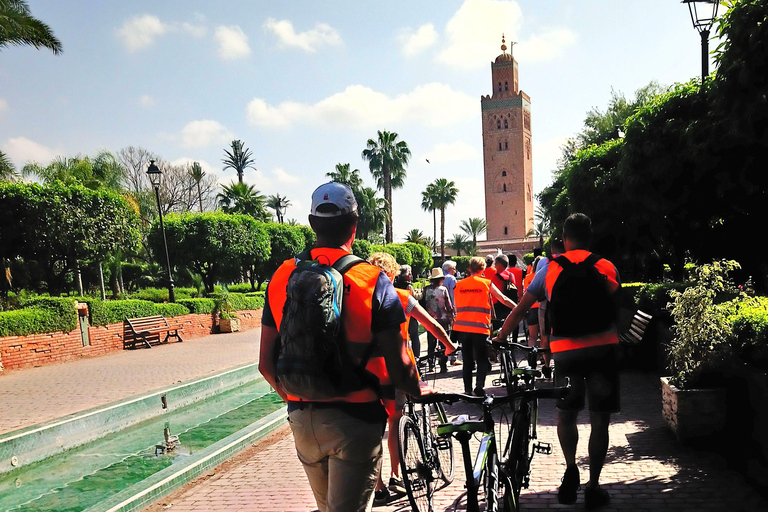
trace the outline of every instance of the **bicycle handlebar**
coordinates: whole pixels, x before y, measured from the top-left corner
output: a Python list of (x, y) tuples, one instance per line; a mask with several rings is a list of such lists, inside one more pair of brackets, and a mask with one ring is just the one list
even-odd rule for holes
[(498, 397), (491, 395), (483, 396), (479, 396), (456, 393), (434, 393), (420, 397), (414, 397), (413, 401), (417, 403), (432, 403), (441, 402), (452, 403), (460, 401), (480, 405), (486, 404), (491, 405), (501, 405), (509, 403), (519, 399), (558, 399), (564, 397), (566, 393), (570, 390), (570, 381), (565, 386), (552, 388), (539, 388), (516, 391), (508, 395)]
[(534, 352), (542, 354), (551, 354), (550, 348), (532, 347), (513, 342), (505, 342), (497, 341), (489, 336), (485, 341), (492, 346), (497, 349), (508, 349), (512, 348), (520, 350), (529, 353)]

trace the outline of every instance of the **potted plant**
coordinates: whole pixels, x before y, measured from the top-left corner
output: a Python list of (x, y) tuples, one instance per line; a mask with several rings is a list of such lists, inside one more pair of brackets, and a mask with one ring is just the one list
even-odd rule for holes
[(721, 260), (696, 268), (696, 277), (692, 285), (683, 291), (670, 291), (673, 301), (668, 305), (674, 322), (672, 329), (673, 337), (668, 346), (670, 376), (661, 377), (663, 412), (664, 419), (679, 440), (716, 434), (722, 430), (726, 420), (726, 394), (723, 382), (724, 371), (732, 359), (733, 332), (728, 321), (726, 309), (720, 304), (724, 297), (732, 298), (739, 293), (728, 278), (728, 273), (741, 267), (736, 261)]
[(217, 314), (220, 332), (225, 333), (236, 332), (240, 330), (240, 319), (234, 311), (230, 296), (228, 292), (223, 292), (213, 296), (214, 302), (214, 313)]

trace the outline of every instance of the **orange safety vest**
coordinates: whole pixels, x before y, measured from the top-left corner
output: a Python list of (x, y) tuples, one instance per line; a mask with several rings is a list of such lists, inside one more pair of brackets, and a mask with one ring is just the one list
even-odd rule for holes
[(491, 281), (476, 275), (472, 275), (457, 282), (454, 293), (457, 315), (453, 327), (455, 331), (485, 334), (489, 335), (491, 331), (491, 308), (490, 291)]
[[(529, 273), (531, 274), (527, 274), (523, 281), (523, 286), (524, 290), (527, 290), (535, 275), (534, 273)], [(541, 305), (540, 304), (537, 300), (531, 307), (531, 309), (537, 308)]]
[[(344, 292), (342, 314), (342, 322), (350, 355), (356, 362), (361, 360), (373, 338), (371, 328), (373, 295), (381, 270), (377, 267), (365, 263), (356, 265), (344, 274)], [(290, 274), (295, 268), (295, 259), (288, 259), (275, 271), (270, 283), (267, 300), (279, 332), (286, 296), (285, 292)], [(394, 388), (387, 372), (385, 362), (380, 349), (375, 348), (365, 368), (379, 378), (383, 397), (394, 397)], [(374, 389), (363, 389), (329, 400), (356, 403), (362, 403), (376, 401), (382, 398)], [(316, 248), (311, 251), (312, 258), (331, 265), (338, 259), (348, 253), (342, 249), (324, 248)], [(289, 401), (301, 401), (299, 397), (288, 396)]]
[[(550, 348), (553, 353), (604, 345), (618, 344), (619, 340), (615, 324), (611, 329), (605, 332), (570, 338), (557, 337), (551, 334), (550, 341)], [(605, 259), (601, 259), (594, 265), (598, 272), (606, 277), (609, 293), (614, 293), (620, 287), (616, 269), (612, 263)], [(551, 260), (548, 265), (545, 283), (547, 297), (551, 298), (553, 289), (556, 281), (563, 269), (555, 260)], [(591, 253), (585, 250), (574, 250), (561, 254), (574, 263), (583, 262)]]

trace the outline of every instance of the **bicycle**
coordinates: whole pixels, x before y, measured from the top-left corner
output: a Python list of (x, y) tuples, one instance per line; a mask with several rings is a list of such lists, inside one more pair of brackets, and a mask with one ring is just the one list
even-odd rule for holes
[[(432, 499), (437, 487), (437, 479), (442, 480), (444, 486), (450, 485), (454, 477), (454, 467), (453, 444), (450, 436), (440, 436), (437, 431), (438, 425), (448, 422), (442, 402), (418, 403), (407, 395), (398, 429), (398, 445), (402, 478), (412, 509), (416, 512), (429, 512), (433, 510)], [(427, 358), (419, 358), (420, 365)]]
[[(512, 471), (512, 485), (516, 503), (522, 489), (529, 487), (532, 459), (536, 453), (545, 454), (552, 454), (551, 443), (539, 441), (537, 433), (538, 415), (538, 400), (536, 395), (523, 395), (519, 400), (515, 401), (511, 427), (506, 441), (502, 459)], [(513, 395), (518, 391), (536, 390), (536, 379), (542, 375), (537, 369), (539, 354), (551, 352), (547, 349), (542, 349), (511, 342), (501, 343), (488, 338), (488, 343), (493, 346), (501, 357), (501, 378), (493, 381), (494, 385), (505, 385), (508, 394)], [(514, 353), (515, 349), (527, 353), (527, 366), (521, 368)]]
[[(480, 397), (474, 395), (437, 393), (418, 399), (419, 403), (433, 403), (440, 402), (453, 403), (459, 401), (480, 405), (483, 411), (482, 420), (471, 421), (465, 414), (450, 422), (441, 424), (437, 428), (438, 435), (455, 437), (461, 446), (466, 477), (467, 499), (467, 512), (479, 512), (479, 504), (478, 493), (483, 485), (487, 512), (519, 512), (519, 492), (515, 491), (516, 470), (514, 453), (509, 458), (500, 460), (497, 447), (493, 409), (517, 401), (524, 401), (541, 398), (560, 398), (567, 388), (562, 388), (530, 389), (522, 389), (503, 397), (486, 396)], [(469, 443), (475, 433), (482, 433), (479, 447), (473, 459)]]

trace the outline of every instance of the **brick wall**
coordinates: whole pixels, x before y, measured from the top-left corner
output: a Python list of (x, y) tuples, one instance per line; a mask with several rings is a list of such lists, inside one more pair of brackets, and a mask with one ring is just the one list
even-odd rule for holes
[[(126, 334), (123, 322), (96, 327), (89, 327), (90, 346), (83, 346), (80, 328), (67, 333), (62, 332), (38, 334), (25, 336), (12, 336), (0, 338), (0, 372), (4, 369), (16, 369), (38, 366), (80, 358), (98, 356), (123, 349)], [(179, 329), (179, 333), (184, 341), (214, 333), (215, 318), (209, 314), (190, 314), (167, 319), (170, 326)], [(261, 327), (261, 310), (238, 311), (242, 330)]]

